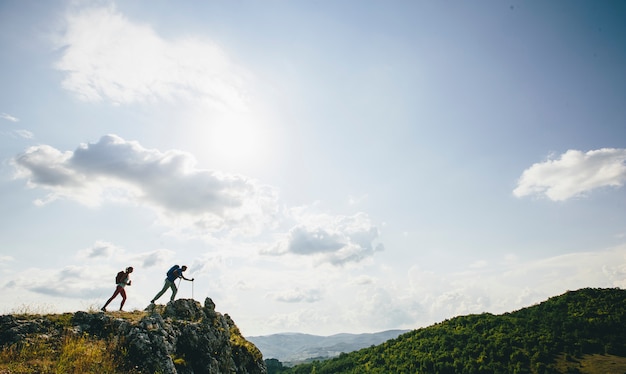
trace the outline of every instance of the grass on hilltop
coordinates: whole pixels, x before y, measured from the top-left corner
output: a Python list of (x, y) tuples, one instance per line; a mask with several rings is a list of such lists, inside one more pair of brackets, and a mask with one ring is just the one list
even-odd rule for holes
[(88, 335), (80, 335), (66, 334), (58, 341), (45, 335), (40, 335), (22, 343), (3, 348), (0, 352), (0, 373), (13, 373), (17, 374), (36, 373), (103, 373), (101, 374), (128, 372), (119, 367), (119, 358), (120, 350), (115, 341), (108, 341), (92, 337)]
[[(65, 374), (92, 373), (112, 374), (119, 373), (134, 373), (123, 365), (126, 352), (117, 339), (102, 339), (86, 334), (77, 334), (71, 331), (73, 313), (53, 314), (40, 313), (44, 310), (28, 307), (22, 307), (13, 313), (14, 317), (24, 320), (32, 320), (40, 318), (45, 318), (54, 324), (61, 334), (46, 334), (30, 335), (21, 342), (0, 348), (0, 373), (22, 374), (39, 373), (61, 373)], [(116, 318), (123, 318), (136, 323), (148, 313), (143, 311), (121, 312), (106, 312)], [(97, 310), (88, 310), (93, 314)]]

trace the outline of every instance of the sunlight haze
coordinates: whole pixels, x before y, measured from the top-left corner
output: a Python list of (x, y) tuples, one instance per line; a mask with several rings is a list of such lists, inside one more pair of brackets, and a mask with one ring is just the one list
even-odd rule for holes
[(510, 312), (581, 287), (626, 287), (626, 3), (577, 1), (284, 1), (45, 1), (1, 1), (0, 6), (0, 198), (2, 202), (0, 269), (0, 314), (27, 309), (52, 313), (100, 308), (115, 289), (114, 274), (133, 265), (125, 310), (144, 309), (163, 284), (166, 271), (174, 264), (189, 266), (185, 275), (195, 282), (181, 282), (178, 298), (212, 299), (220, 313), (228, 313), (246, 336), (291, 332), (323, 335), (420, 328), (461, 314)]

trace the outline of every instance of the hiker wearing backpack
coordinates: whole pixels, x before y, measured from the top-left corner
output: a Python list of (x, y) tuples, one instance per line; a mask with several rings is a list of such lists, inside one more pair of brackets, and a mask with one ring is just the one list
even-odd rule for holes
[(162, 289), (151, 301), (152, 304), (165, 293), (168, 288), (172, 288), (172, 294), (169, 301), (173, 301), (175, 297), (178, 290), (175, 284), (175, 280), (179, 278), (189, 281), (194, 281), (194, 278), (190, 279), (184, 277), (183, 272), (187, 270), (187, 266), (183, 265), (181, 268), (177, 265), (175, 265), (170, 268), (166, 274), (166, 278)]
[(118, 272), (115, 278), (116, 288), (113, 294), (101, 309), (104, 312), (106, 312), (106, 308), (111, 301), (119, 294), (122, 296), (122, 299), (119, 310), (122, 311), (122, 309), (126, 300), (125, 286), (131, 286), (131, 281), (129, 278), (129, 274), (133, 272), (133, 267), (128, 267), (123, 271)]

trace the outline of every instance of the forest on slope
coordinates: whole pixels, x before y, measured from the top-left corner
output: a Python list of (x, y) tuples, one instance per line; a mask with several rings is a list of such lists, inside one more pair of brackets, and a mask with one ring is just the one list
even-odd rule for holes
[[(529, 373), (582, 372), (574, 365), (567, 365), (590, 355), (601, 355), (615, 358), (621, 363), (626, 354), (626, 290), (584, 288), (551, 298), (539, 304), (513, 312), (497, 315), (487, 313), (456, 317), (428, 327), (415, 330), (376, 346), (345, 354), (333, 359), (300, 365), (290, 368), (278, 368), (267, 371), (298, 374), (347, 373)], [(625, 372), (620, 365), (619, 372)]]

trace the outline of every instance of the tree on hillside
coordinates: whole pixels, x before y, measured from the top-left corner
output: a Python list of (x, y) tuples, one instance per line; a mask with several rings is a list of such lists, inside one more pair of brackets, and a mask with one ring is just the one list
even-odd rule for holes
[(619, 289), (595, 289), (587, 288), (557, 296), (537, 305), (514, 312), (497, 316), (487, 313), (457, 317), (437, 324), (401, 335), (380, 345), (347, 354), (325, 361), (295, 366), (288, 369), (287, 373), (305, 374), (368, 373), (555, 373), (555, 359), (560, 356), (577, 357), (587, 354), (608, 354), (626, 357), (626, 291)]

